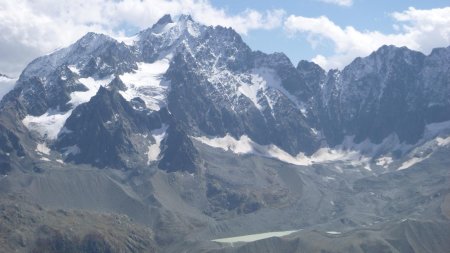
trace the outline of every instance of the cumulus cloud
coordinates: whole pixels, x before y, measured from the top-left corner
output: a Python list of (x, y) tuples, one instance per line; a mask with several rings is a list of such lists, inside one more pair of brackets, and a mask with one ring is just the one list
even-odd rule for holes
[(168, 13), (173, 15), (190, 14), (199, 22), (209, 25), (220, 25), (232, 27), (241, 34), (247, 34), (250, 30), (259, 29), (271, 29), (281, 26), (285, 13), (281, 10), (269, 10), (263, 13), (249, 9), (236, 15), (230, 15), (225, 10), (215, 7), (207, 0), (92, 0), (88, 1), (80, 0), (3, 0), (0, 9), (0, 70), (13, 76), (17, 76), (27, 63), (37, 56), (50, 52), (58, 48), (67, 46), (89, 31), (104, 33), (114, 36), (124, 35), (123, 27), (131, 27), (143, 29), (152, 25), (163, 15)]
[(349, 6), (353, 5), (353, 0), (318, 0), (322, 2), (334, 4), (342, 6)]
[(337, 68), (342, 68), (358, 56), (366, 56), (383, 45), (407, 46), (408, 48), (428, 53), (434, 48), (450, 45), (450, 7), (425, 10), (419, 10), (412, 7), (402, 12), (396, 12), (391, 15), (394, 21), (395, 33), (383, 33), (379, 31), (360, 31), (351, 26), (341, 27), (337, 25), (327, 17), (323, 16), (312, 18), (292, 15), (287, 18), (284, 24), (285, 29), (293, 35), (298, 33), (302, 34), (306, 34), (307, 39), (313, 48), (325, 41), (332, 41), (334, 52), (331, 56), (317, 55), (312, 60), (326, 69)]

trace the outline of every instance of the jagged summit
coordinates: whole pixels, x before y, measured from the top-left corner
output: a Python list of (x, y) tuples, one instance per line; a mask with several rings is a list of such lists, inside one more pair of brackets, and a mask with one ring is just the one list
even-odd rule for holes
[(194, 22), (194, 21), (191, 15), (189, 14), (181, 14), (178, 19), (180, 21), (189, 21)]
[(157, 26), (163, 26), (173, 22), (172, 18), (170, 14), (167, 14), (165, 15), (158, 20), (152, 27), (152, 29), (156, 27)]
[[(443, 79), (430, 86), (425, 76), (440, 76), (446, 69), (437, 67), (436, 62), (443, 62), (442, 58), (436, 58), (436, 52), (447, 52), (443, 49), (426, 56), (403, 47), (384, 46), (367, 57), (356, 59), (341, 71), (337, 70), (326, 72), (315, 63), (300, 60), (296, 68), (284, 53), (267, 54), (251, 50), (234, 30), (229, 28), (207, 26), (197, 23), (188, 15), (182, 15), (174, 19), (169, 15), (165, 15), (155, 24), (124, 43), (103, 34), (88, 33), (71, 46), (35, 60), (27, 66), (19, 79), (15, 93), (20, 95), (8, 97), (11, 101), (19, 99), (22, 109), (20, 119), (28, 130), (49, 142), (59, 139), (58, 132), (64, 132), (64, 124), (78, 107), (90, 101), (101, 87), (108, 87), (126, 101), (134, 110), (155, 113), (164, 110), (169, 111), (175, 120), (177, 127), (193, 137), (224, 138), (231, 136), (236, 143), (242, 138), (248, 138), (254, 143), (268, 147), (272, 145), (293, 157), (304, 154), (311, 155), (322, 147), (332, 147), (342, 144), (345, 139), (351, 138), (355, 145), (365, 141), (378, 144), (394, 135), (398, 142), (413, 144), (422, 138), (428, 124), (449, 119), (446, 113), (450, 103), (439, 91), (447, 90), (448, 86)], [(48, 126), (51, 122), (54, 127), (50, 130)]]
[[(233, 29), (201, 25), (187, 16), (176, 18), (165, 16), (156, 24), (134, 36), (122, 40), (90, 32), (71, 46), (33, 60), (22, 73), (14, 89), (3, 98), (0, 106), (0, 195), (20, 196), (11, 207), (0, 207), (15, 217), (18, 211), (17, 203), (23, 199), (39, 204), (40, 216), (25, 215), (28, 219), (0, 219), (0, 227), (6, 222), (6, 228), (34, 224), (32, 229), (11, 230), (0, 238), (26, 253), (55, 246), (78, 252), (78, 245), (85, 245), (88, 251), (110, 251), (106, 243), (125, 246), (117, 252), (139, 251), (157, 244), (150, 252), (289, 252), (310, 249), (345, 252), (358, 249), (374, 252), (430, 249), (441, 252), (449, 248), (444, 238), (449, 232), (449, 196), (448, 172), (450, 141), (450, 48), (436, 49), (428, 56), (403, 48), (385, 46), (367, 57), (359, 58), (342, 70), (325, 71), (315, 63), (301, 60), (295, 67), (284, 53), (269, 54), (252, 50)], [(90, 230), (80, 224), (74, 224), (70, 214), (92, 221), (81, 209), (105, 218), (104, 212), (121, 214), (111, 218), (104, 230), (112, 228), (124, 237), (110, 234), (77, 237)], [(296, 231), (285, 239), (271, 238), (247, 244), (239, 242), (232, 248), (214, 239), (278, 230)], [(55, 227), (68, 218), (73, 226), (61, 233), (33, 220), (46, 221), (45, 217), (56, 217), (46, 222)], [(145, 224), (146, 233), (135, 233), (130, 222)], [(335, 240), (345, 242), (336, 249)], [(425, 240), (434, 244), (423, 247)], [(443, 242), (438, 249), (435, 241)]]
[(138, 36), (142, 39), (150, 39), (151, 36), (160, 35), (168, 33), (170, 37), (181, 36), (186, 32), (190, 33), (194, 36), (196, 35), (194, 30), (201, 28), (202, 30), (206, 29), (206, 26), (203, 25), (194, 21), (190, 15), (181, 15), (173, 19), (171, 15), (167, 14), (158, 20), (153, 26), (138, 33)]

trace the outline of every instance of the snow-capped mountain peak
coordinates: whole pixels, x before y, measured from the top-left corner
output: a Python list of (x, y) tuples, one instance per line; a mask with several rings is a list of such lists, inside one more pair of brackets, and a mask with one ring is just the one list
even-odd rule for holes
[[(403, 48), (384, 46), (369, 56), (357, 59), (341, 71), (333, 70), (327, 73), (316, 64), (303, 61), (295, 67), (284, 53), (267, 54), (250, 49), (232, 28), (206, 26), (196, 22), (189, 16), (183, 15), (176, 18), (166, 14), (154, 25), (132, 37), (118, 40), (102, 34), (88, 33), (73, 45), (37, 59), (30, 63), (19, 78), (15, 92), (8, 99), (12, 102), (19, 100), (21, 108), (19, 119), (29, 131), (42, 141), (61, 143), (61, 137), (66, 145), (59, 148), (85, 145), (84, 139), (71, 137), (68, 131), (81, 134), (86, 131), (76, 120), (89, 118), (87, 109), (100, 105), (106, 107), (108, 103), (119, 106), (108, 111), (110, 115), (125, 115), (122, 111), (135, 110), (128, 122), (135, 123), (150, 114), (159, 123), (146, 130), (121, 125), (117, 131), (126, 135), (121, 143), (131, 143), (131, 150), (149, 150), (147, 146), (133, 138), (139, 135), (148, 135), (165, 123), (169, 130), (167, 136), (172, 142), (178, 142), (169, 133), (182, 135), (181, 143), (190, 151), (193, 147), (187, 136), (202, 138), (230, 136), (236, 140), (245, 136), (258, 145), (275, 146), (294, 157), (300, 153), (308, 156), (325, 146), (335, 146), (350, 138), (357, 144), (363, 142), (379, 144), (394, 133), (400, 142), (415, 143), (420, 139), (426, 124), (448, 120), (448, 96), (443, 95), (449, 89), (445, 77), (449, 69), (442, 66), (445, 50), (437, 50), (428, 56)], [(114, 128), (113, 119), (105, 119), (85, 128), (105, 126), (107, 136)], [(185, 155), (187, 160), (194, 161), (196, 156)], [(172, 147), (165, 147), (172, 152), (182, 152)], [(159, 145), (164, 145), (164, 140), (159, 140)], [(80, 116), (72, 115), (76, 111)]]

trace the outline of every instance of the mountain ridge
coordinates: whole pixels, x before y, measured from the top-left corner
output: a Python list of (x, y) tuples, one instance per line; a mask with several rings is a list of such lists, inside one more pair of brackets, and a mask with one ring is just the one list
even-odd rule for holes
[[(295, 67), (284, 53), (265, 54), (258, 51), (252, 51), (232, 29), (220, 27), (206, 27), (195, 22), (188, 16), (181, 16), (175, 22), (166, 14), (153, 26), (138, 33), (131, 42), (120, 42), (106, 35), (89, 33), (69, 47), (35, 60), (22, 72), (15, 91), (21, 90), (18, 99), (27, 113), (34, 117), (28, 125), (33, 124), (32, 120), (39, 120), (43, 113), (56, 112), (63, 121), (78, 104), (88, 102), (88, 97), (77, 103), (72, 97), (77, 93), (95, 95), (96, 89), (109, 83), (112, 78), (133, 78), (118, 91), (127, 100), (144, 98), (145, 106), (149, 107), (149, 98), (160, 97), (180, 126), (191, 136), (224, 136), (228, 134), (237, 139), (245, 134), (258, 144), (266, 145), (272, 144), (294, 156), (303, 153), (310, 155), (325, 145), (331, 147), (341, 144), (345, 136), (355, 136), (354, 140), (356, 144), (368, 139), (377, 145), (392, 134), (397, 134), (400, 143), (414, 144), (421, 138), (426, 124), (450, 120), (450, 116), (445, 113), (450, 107), (450, 102), (435, 103), (431, 109), (422, 104), (441, 93), (431, 85), (427, 85), (428, 93), (422, 94), (422, 84), (413, 80), (420, 79), (422, 65), (430, 72), (435, 65), (428, 57), (434, 58), (440, 52), (447, 52), (448, 48), (434, 50), (429, 56), (410, 50), (405, 47), (384, 46), (366, 57), (356, 59), (342, 70), (331, 70), (327, 72), (314, 63), (302, 61)], [(160, 68), (166, 64), (155, 76), (144, 76), (144, 67), (152, 69)], [(137, 87), (138, 78), (148, 78), (142, 82), (154, 82), (155, 88), (144, 83)], [(395, 76), (390, 79), (383, 77), (384, 72)], [(395, 94), (406, 94), (407, 102)], [(404, 79), (405, 71), (410, 71), (411, 77)], [(160, 88), (164, 79), (169, 85), (165, 88)], [(5, 99), (2, 104), (17, 98)], [(195, 84), (192, 88), (183, 83)], [(207, 112), (198, 109), (209, 107)], [(406, 64), (401, 69), (395, 69), (402, 64)], [(103, 83), (94, 83), (104, 79)], [(186, 100), (186, 93), (191, 98)]]
[[(154, 25), (132, 37), (118, 40), (105, 35), (89, 33), (70, 46), (32, 61), (22, 73), (14, 89), (0, 101), (0, 204), (11, 213), (20, 213), (11, 203), (12, 198), (27, 210), (22, 219), (0, 216), (0, 227), (20, 227), (20, 231), (4, 238), (10, 247), (22, 252), (41, 247), (45, 241), (53, 244), (64, 243), (86, 251), (84, 242), (79, 242), (93, 226), (78, 221), (86, 217), (118, 232), (110, 235), (101, 230), (93, 243), (100, 243), (112, 252), (133, 252), (147, 250), (151, 252), (276, 252), (281, 249), (294, 252), (303, 250), (369, 252), (435, 249), (442, 252), (448, 244), (439, 233), (449, 230), (448, 214), (450, 194), (448, 173), (450, 134), (450, 48), (436, 49), (429, 56), (403, 48), (384, 46), (367, 57), (356, 59), (344, 69), (326, 71), (313, 62), (301, 61), (295, 66), (284, 53), (267, 54), (251, 50), (237, 33), (230, 28), (206, 26), (197, 23), (188, 15), (175, 19), (166, 15)], [(272, 238), (248, 243), (222, 244), (213, 239), (266, 233), (271, 231), (298, 231), (286, 238)], [(61, 228), (74, 222), (87, 231)], [(31, 226), (32, 217), (42, 217)], [(343, 243), (336, 248), (336, 239)], [(47, 236), (36, 236), (45, 231)]]

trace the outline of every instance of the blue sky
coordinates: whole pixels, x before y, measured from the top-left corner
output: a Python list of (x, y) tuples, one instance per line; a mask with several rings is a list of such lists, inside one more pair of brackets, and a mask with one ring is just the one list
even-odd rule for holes
[(208, 25), (220, 25), (234, 28), (253, 49), (269, 53), (274, 52), (284, 52), (295, 65), (302, 59), (315, 61), (325, 69), (343, 68), (356, 57), (366, 56), (384, 44), (403, 46), (426, 53), (437, 47), (445, 47), (450, 45), (450, 0), (282, 0), (109, 0), (2, 0), (0, 7), (0, 72), (17, 77), (26, 65), (35, 58), (71, 44), (88, 32), (104, 33), (116, 38), (130, 35), (138, 31), (149, 27), (165, 14), (176, 16), (182, 14), (191, 14), (196, 21)]
[[(288, 15), (297, 15), (311, 17), (325, 16), (341, 27), (352, 26), (359, 30), (376, 30), (386, 33), (391, 33), (395, 32), (393, 26), (394, 22), (391, 13), (404, 11), (411, 7), (418, 9), (425, 9), (442, 8), (450, 5), (450, 1), (446, 0), (355, 0), (351, 6), (341, 6), (314, 0), (289, 0), (285, 1), (269, 0), (248, 0), (244, 1), (234, 0), (212, 0), (213, 5), (223, 8), (231, 14), (237, 14), (249, 8), (263, 12), (269, 9), (284, 9)], [(305, 35), (289, 36), (284, 29), (281, 27), (273, 30), (256, 30), (250, 31), (247, 35), (243, 35), (243, 39), (254, 49), (266, 52), (283, 52), (290, 57), (294, 64), (303, 59), (309, 60), (318, 54), (328, 55), (333, 54), (333, 48), (326, 42), (314, 49), (308, 42)]]

